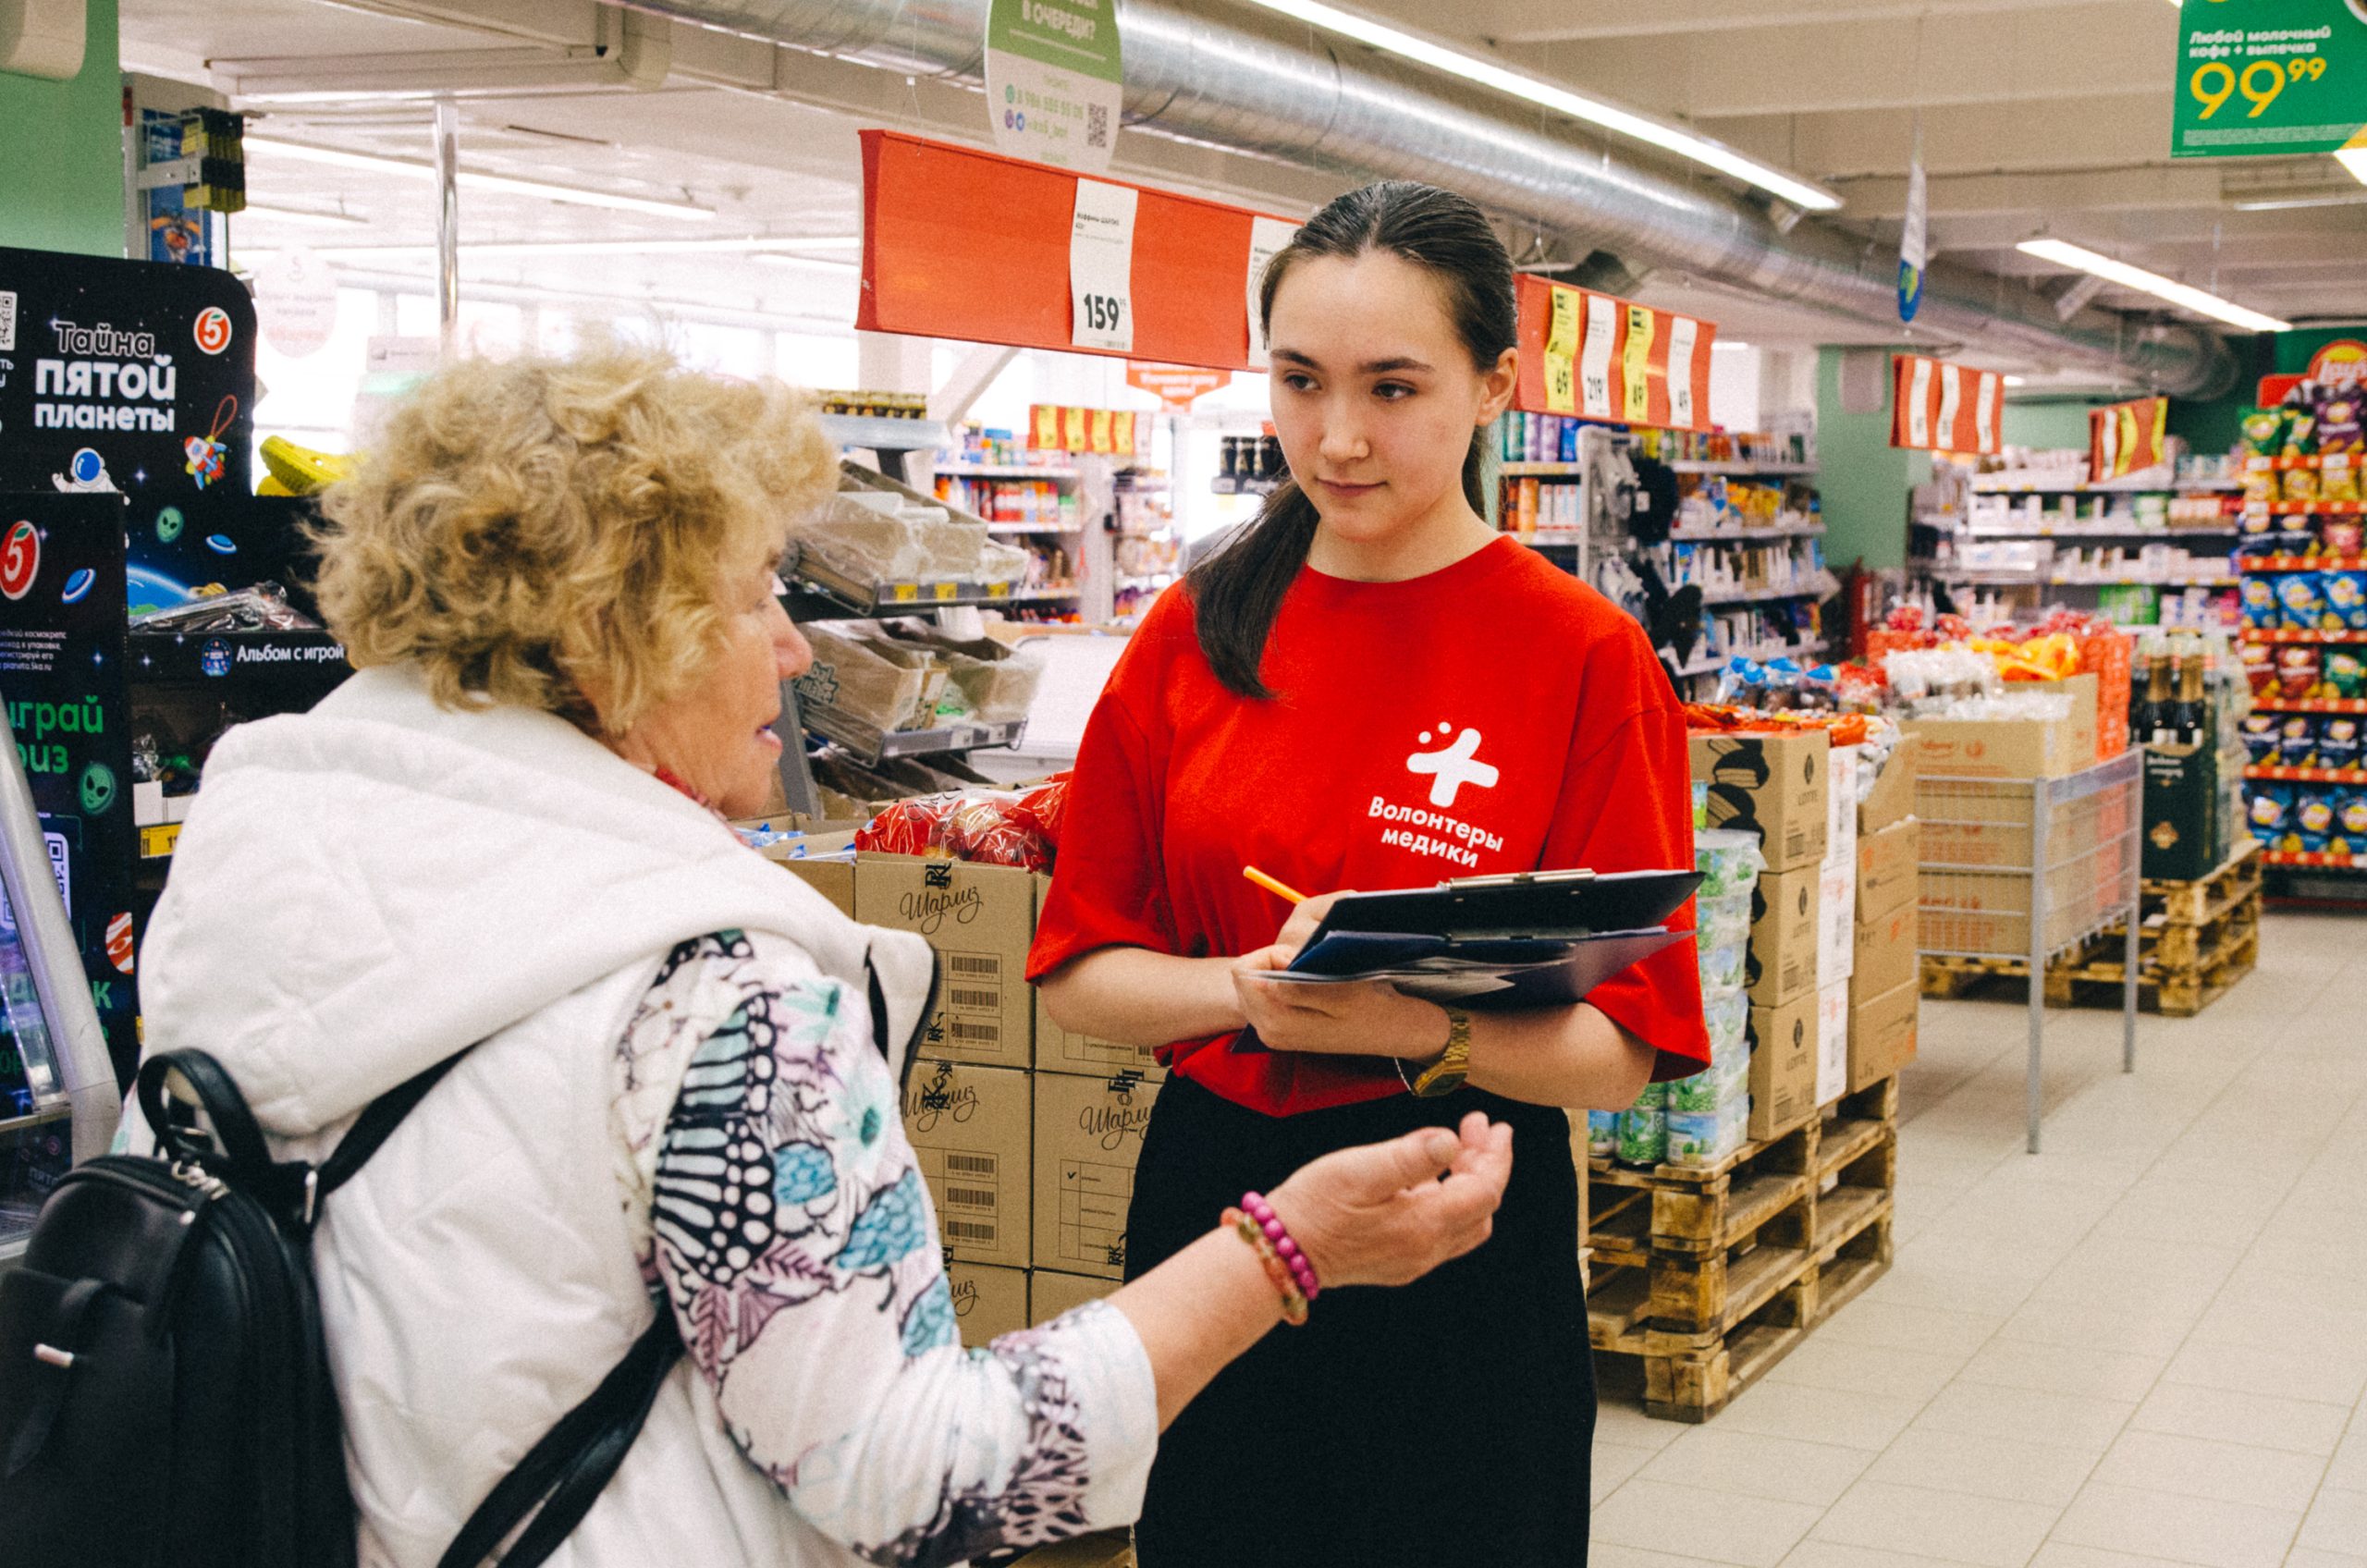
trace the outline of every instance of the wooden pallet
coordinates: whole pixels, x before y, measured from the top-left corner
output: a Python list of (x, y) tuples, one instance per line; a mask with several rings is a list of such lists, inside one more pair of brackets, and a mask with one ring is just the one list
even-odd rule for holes
[[(2140, 969), (2139, 995), (2140, 1010), (2174, 1017), (2193, 1017), (2220, 998), (2255, 967), (2258, 952), (2258, 928), (2252, 924), (2235, 934), (2197, 970), (2149, 975)], [(2089, 1005), (2120, 1007), (2125, 969), (2118, 963), (2099, 963), (2061, 975), (2050, 972), (2047, 981), (2049, 1006)]]
[[(2192, 1016), (2216, 1000), (2253, 967), (2257, 955), (2260, 894), (2256, 885), (2200, 925), (2159, 925), (2140, 928), (2140, 1009), (2169, 1016)], [(2091, 1006), (2118, 1008), (2126, 948), (2123, 934), (2116, 928), (2048, 962), (2044, 998), (2049, 1007)], [(1932, 957), (1920, 960), (1921, 992), (1925, 997), (1951, 999), (1983, 995), (2007, 982), (2025, 997), (2029, 964), (2020, 959)]]
[[(2256, 885), (2234, 900), (2212, 909), (2203, 922), (2194, 925), (2161, 923), (2152, 916), (2140, 927), (2140, 973), (2165, 976), (2195, 974), (2210, 966), (2220, 954), (2258, 925), (2262, 905), (2262, 892)], [(2123, 951), (2117, 937), (2102, 944), (2106, 960)]]
[(2203, 878), (2191, 881), (2146, 880), (2140, 883), (2140, 913), (2148, 917), (2157, 913), (2171, 925), (2198, 926), (2209, 924), (2216, 914), (2261, 889), (2262, 864), (2257, 857), (2257, 842), (2247, 838), (2229, 859)]
[(1641, 1358), (1648, 1414), (1689, 1422), (1706, 1421), (1784, 1357), (1815, 1325), (1871, 1283), (1889, 1264), (1896, 1170), (1897, 1082), (1893, 1078), (1844, 1099), (1833, 1110), (1747, 1148), (1706, 1171), (1665, 1165), (1650, 1170), (1595, 1169), (1597, 1229), (1588, 1234), (1598, 1283), (1588, 1297), (1589, 1337), (1597, 1352)]

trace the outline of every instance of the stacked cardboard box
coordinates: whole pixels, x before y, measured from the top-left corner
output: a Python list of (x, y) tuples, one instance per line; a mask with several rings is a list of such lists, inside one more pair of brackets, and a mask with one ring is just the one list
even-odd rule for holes
[(1690, 743), (1692, 778), (1707, 785), (1709, 826), (1758, 832), (1765, 863), (1755, 897), (1748, 970), (1751, 1036), (1749, 1137), (1765, 1138), (1804, 1119), (1816, 1107), (1820, 1060), (1820, 950), (1823, 936), (1821, 895), (1832, 821), (1831, 746), (1823, 730), (1760, 734), (1696, 734)]
[(922, 934), (939, 953), (939, 1008), (927, 1023), (904, 1095), (903, 1124), (937, 1207), (963, 1342), (975, 1345), (1114, 1291), (1124, 1268), (1127, 1213), (1143, 1133), (1165, 1073), (1150, 1050), (1074, 1035), (1054, 1025), (1024, 975), (1046, 879), (1023, 870), (931, 858), (863, 854), (853, 862), (802, 861), (783, 863), (863, 923)]
[(1891, 757), (1857, 809), (1852, 972), (1848, 984), (1847, 1092), (1857, 1092), (1896, 1072), (1915, 1054), (1919, 1001), (1918, 966), (1920, 827), (1911, 813), (1918, 763), (1914, 748), (1903, 744)]
[(1816, 971), (1819, 1008), (1818, 1061), (1814, 1099), (1820, 1107), (1834, 1102), (1846, 1091), (1850, 977), (1854, 963), (1858, 844), (1857, 799), (1861, 746), (1834, 747), (1828, 773), (1828, 814), (1825, 849), (1819, 874), (1819, 927)]

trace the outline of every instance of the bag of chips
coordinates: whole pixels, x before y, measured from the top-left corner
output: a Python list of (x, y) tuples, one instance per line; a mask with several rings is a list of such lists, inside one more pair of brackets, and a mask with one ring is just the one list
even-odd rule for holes
[(2335, 791), (2324, 785), (2302, 785), (2296, 788), (2288, 834), (2293, 849), (2305, 852), (2319, 852), (2328, 849), (2335, 824)]
[(2316, 453), (2316, 414), (2310, 409), (2291, 408), (2284, 410), (2285, 418), (2282, 445), (2278, 455), (2287, 458), (2306, 457)]
[[(2353, 557), (2367, 554), (2367, 521), (2356, 516), (2329, 516), (2320, 519), (2318, 531), (2321, 549), (2325, 556)], [(2349, 499), (2359, 498), (2355, 494)]]
[(2286, 431), (2286, 410), (2276, 408), (2253, 409), (2242, 417), (2240, 426), (2243, 447), (2246, 455), (2273, 458), (2280, 454), (2284, 447)]
[(2256, 766), (2274, 766), (2279, 761), (2281, 729), (2280, 716), (2275, 713), (2256, 711), (2246, 715), (2241, 724), (2240, 733), (2252, 764)]
[(2287, 767), (2305, 768), (2317, 766), (2317, 719), (2308, 715), (2282, 716), (2278, 728), (2277, 765)]
[(2367, 570), (2345, 570), (2321, 573), (2326, 608), (2321, 623), (2328, 630), (2367, 629)]
[(2327, 693), (2337, 698), (2357, 699), (2367, 696), (2367, 657), (2357, 649), (2333, 648), (2325, 651), (2322, 660), (2321, 681)]
[(2266, 847), (2275, 850), (2287, 849), (2285, 839), (2293, 804), (2292, 787), (2281, 784), (2253, 784), (2248, 787), (2247, 818), (2256, 839)]
[(2300, 503), (2314, 502), (2320, 499), (2319, 471), (2307, 467), (2298, 467), (2282, 472), (2282, 497), (2285, 501)]
[(2248, 508), (2241, 515), (2239, 526), (2239, 553), (2248, 556), (2272, 556), (2281, 551), (2279, 519), (2264, 505)]
[(2279, 694), (2287, 699), (2300, 700), (2321, 696), (2319, 688), (2323, 674), (2321, 648), (2313, 644), (2284, 644), (2277, 647), (2277, 672)]
[(2326, 453), (2322, 458), (2320, 494), (2322, 499), (2330, 502), (2356, 502), (2361, 498), (2360, 472), (2357, 463), (2358, 454), (2343, 451)]
[(2247, 643), (2240, 645), (2240, 659), (2252, 694), (2257, 697), (2272, 693), (2276, 684), (2274, 646), (2266, 643)]
[(2361, 719), (2354, 716), (2334, 715), (2322, 719), (2316, 741), (2316, 766), (2332, 769), (2353, 769), (2360, 766), (2361, 755)]
[(2367, 422), (2362, 422), (2361, 400), (2355, 393), (2336, 393), (2320, 406), (2316, 435), (2320, 452), (2325, 454), (2367, 452)]
[(2367, 790), (2353, 788), (2339, 791), (2335, 798), (2336, 828), (2329, 841), (2329, 849), (2356, 856), (2367, 853)]
[(2300, 571), (2285, 574), (2277, 580), (2276, 592), (2283, 614), (2283, 624), (2287, 629), (2314, 631), (2326, 629), (2326, 604), (2323, 576), (2316, 572)]

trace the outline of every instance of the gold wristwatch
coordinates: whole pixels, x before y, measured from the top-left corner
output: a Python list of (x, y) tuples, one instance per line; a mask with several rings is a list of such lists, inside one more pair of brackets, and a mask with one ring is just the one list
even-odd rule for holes
[(1471, 1019), (1467, 1013), (1449, 1008), (1450, 1036), (1445, 1048), (1417, 1075), (1407, 1076), (1402, 1058), (1398, 1069), (1412, 1093), (1418, 1097), (1441, 1097), (1462, 1087), (1467, 1076), (1471, 1044)]

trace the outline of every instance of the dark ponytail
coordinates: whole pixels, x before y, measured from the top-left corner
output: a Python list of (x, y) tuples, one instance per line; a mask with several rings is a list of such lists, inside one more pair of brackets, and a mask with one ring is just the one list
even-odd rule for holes
[[(1459, 195), (1417, 182), (1384, 180), (1339, 197), (1313, 216), (1270, 262), (1259, 284), (1260, 322), (1269, 327), (1277, 288), (1294, 264), (1311, 256), (1353, 259), (1371, 250), (1390, 252), (1430, 272), (1442, 287), (1456, 330), (1478, 370), (1490, 372), (1516, 339), (1516, 317), (1510, 257), (1479, 208)], [(1285, 595), (1304, 565), (1320, 521), (1317, 509), (1294, 479), (1286, 478), (1269, 497), (1257, 521), (1234, 541), (1187, 574), (1200, 647), (1221, 683), (1241, 695), (1261, 699), (1273, 696), (1261, 679), (1262, 654)], [(1484, 483), (1485, 427), (1475, 428), (1462, 473), (1465, 495), (1475, 511), (1486, 514)]]

